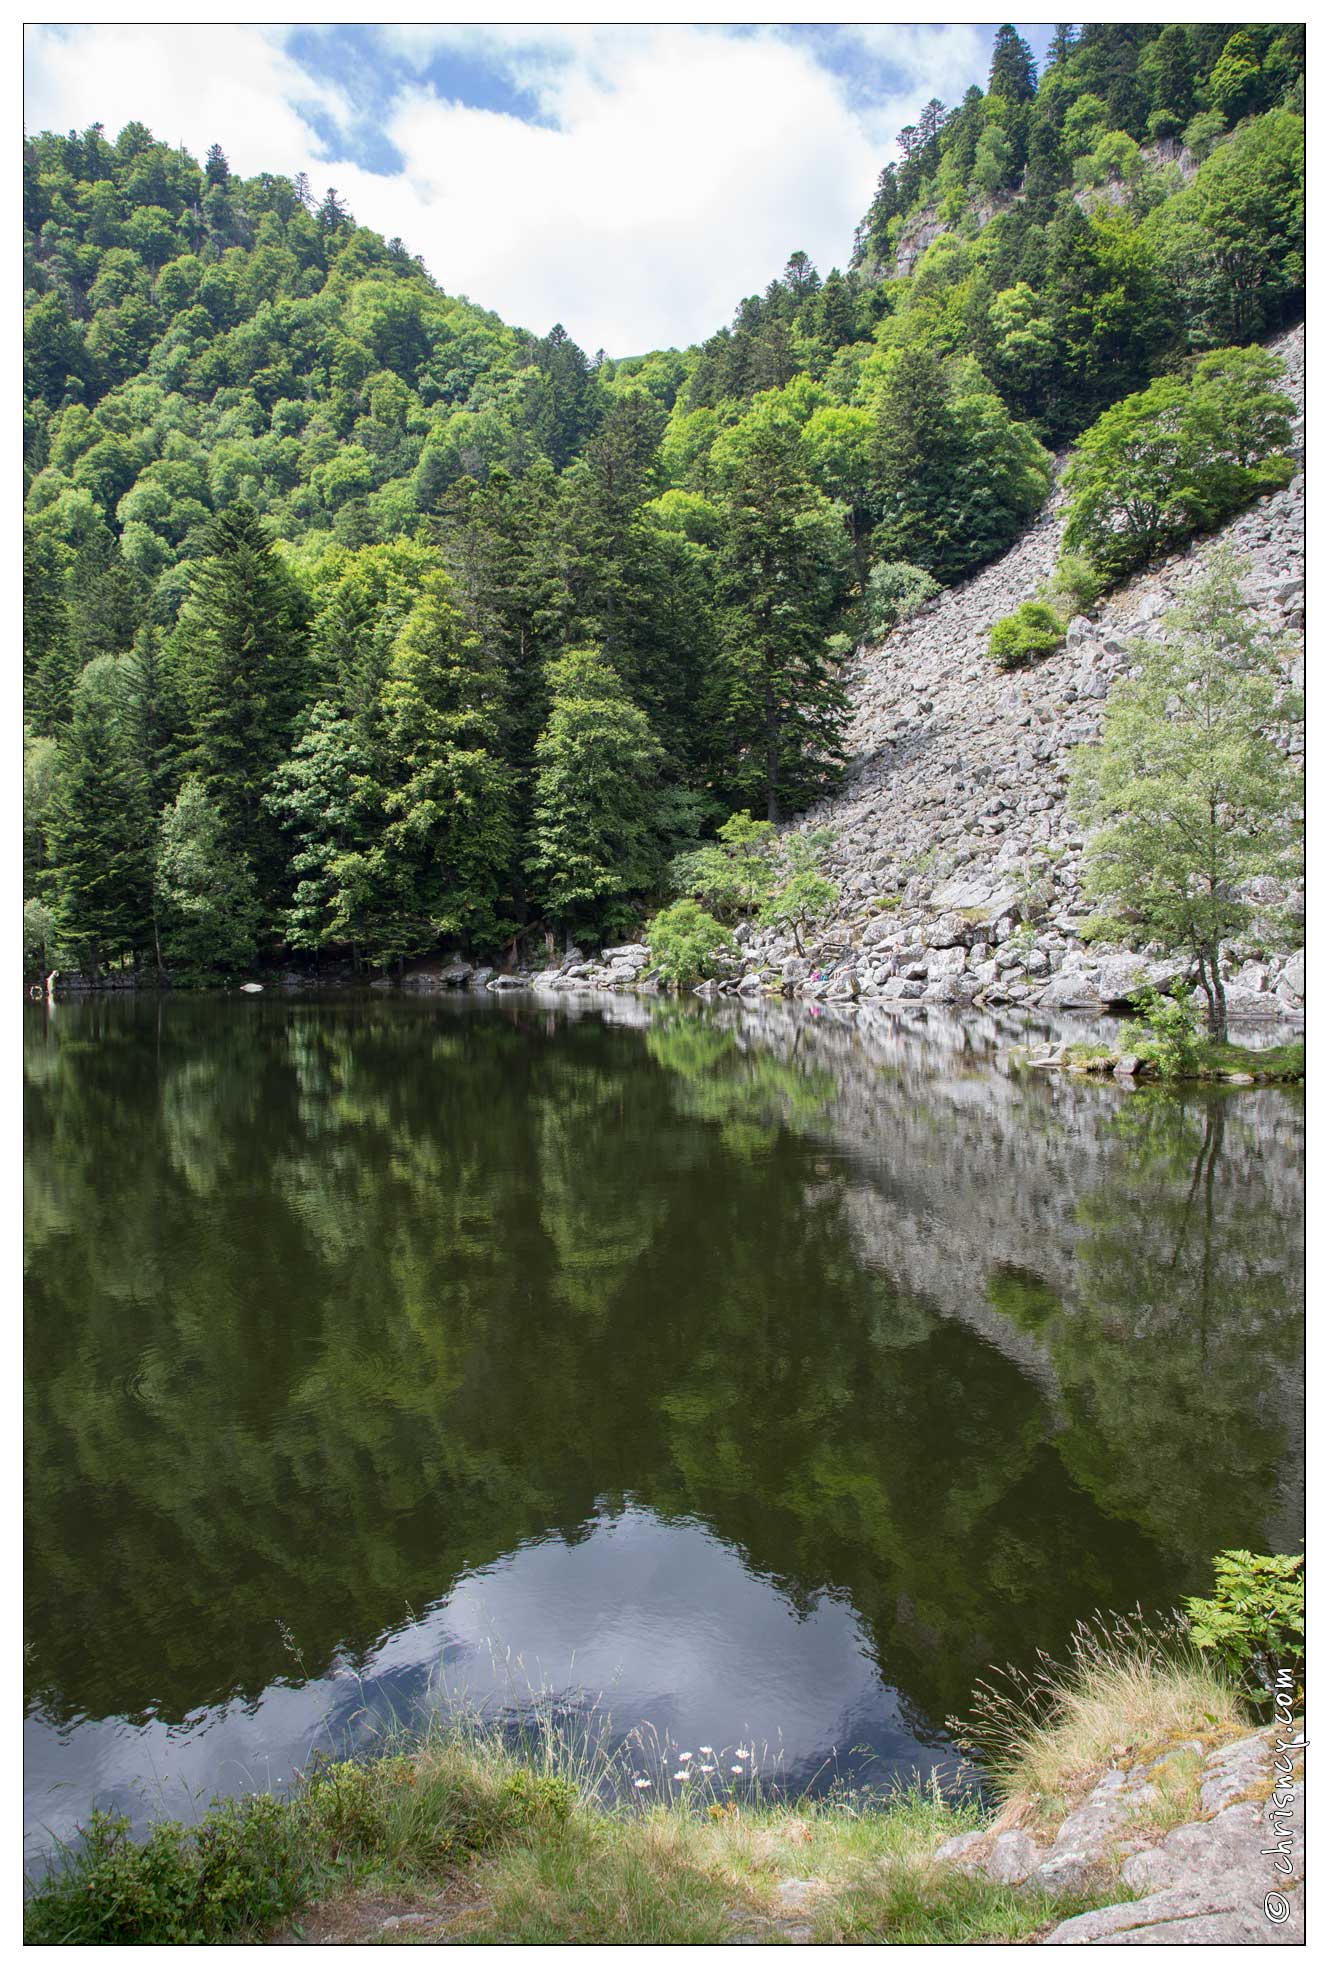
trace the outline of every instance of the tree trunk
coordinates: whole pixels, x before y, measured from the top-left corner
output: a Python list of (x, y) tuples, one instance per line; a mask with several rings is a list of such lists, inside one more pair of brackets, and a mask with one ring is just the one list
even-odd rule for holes
[(767, 761), (767, 819), (773, 825), (778, 823), (779, 735), (773, 684), (768, 679), (765, 691), (765, 718)]
[(1208, 1031), (1210, 1039), (1217, 1044), (1227, 1044), (1228, 1036), (1226, 996), (1220, 969), (1218, 946), (1215, 942), (1202, 952), (1199, 959), (1200, 978), (1208, 1006)]

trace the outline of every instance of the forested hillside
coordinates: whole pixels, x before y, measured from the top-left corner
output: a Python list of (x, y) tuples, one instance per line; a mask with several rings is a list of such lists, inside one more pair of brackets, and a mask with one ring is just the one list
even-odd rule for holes
[[(25, 141), (25, 959), (32, 966), (163, 965), (182, 977), (225, 973), (282, 948), (383, 964), (456, 942), (491, 951), (523, 928), (598, 937), (637, 925), (675, 858), (739, 810), (783, 820), (828, 790), (842, 760), (845, 657), (932, 586), (960, 581), (1009, 547), (1045, 500), (1057, 452), (1082, 439), (1082, 553), (1103, 582), (1279, 483), (1287, 415), (1268, 411), (1268, 363), (1244, 350), (1300, 317), (1304, 288), (1303, 32), (1300, 28), (1123, 25), (1060, 29), (1042, 76), (1013, 28), (997, 31), (987, 91), (928, 105), (882, 173), (846, 269), (820, 275), (801, 251), (700, 348), (591, 360), (556, 326), (541, 338), (444, 291), (403, 244), (358, 227), (333, 189), (232, 173), (219, 145), (200, 164), (137, 125)], [(1142, 459), (1154, 531), (1134, 526)]]

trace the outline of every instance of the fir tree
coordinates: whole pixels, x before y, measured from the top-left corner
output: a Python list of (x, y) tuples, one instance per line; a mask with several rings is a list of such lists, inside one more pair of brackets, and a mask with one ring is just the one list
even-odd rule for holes
[(725, 505), (720, 579), (724, 616), (723, 657), (734, 758), (733, 786), (740, 799), (761, 805), (772, 823), (829, 781), (841, 759), (840, 734), (848, 709), (827, 638), (847, 572), (847, 542), (835, 509), (818, 493), (805, 472), (796, 434), (768, 424), (747, 437)]
[(222, 814), (230, 848), (248, 857), (264, 899), (272, 898), (284, 870), (286, 851), (261, 806), (268, 776), (288, 752), (294, 723), (307, 688), (308, 606), (301, 591), (274, 552), (264, 524), (249, 506), (240, 502), (219, 515), (209, 530), (206, 556), (199, 561), (174, 642), (189, 724), (189, 764)]

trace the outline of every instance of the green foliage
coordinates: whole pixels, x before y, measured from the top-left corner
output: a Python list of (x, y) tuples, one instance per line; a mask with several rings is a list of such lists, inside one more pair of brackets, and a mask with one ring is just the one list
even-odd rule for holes
[(188, 1945), (258, 1938), (299, 1904), (302, 1889), (291, 1810), (269, 1794), (253, 1794), (242, 1800), (217, 1801), (197, 1824), (188, 1828), (170, 1820), (156, 1823), (143, 1843), (134, 1842), (128, 1818), (93, 1811), (79, 1847), (69, 1850), (28, 1902), (23, 1922), (26, 1944)]
[(23, 903), (23, 963), (25, 975), (30, 976), (38, 972), (45, 974), (51, 969), (55, 951), (55, 916), (49, 905), (37, 897), (29, 897)]
[(870, 568), (865, 592), (864, 613), (867, 636), (875, 640), (881, 639), (942, 592), (940, 585), (924, 569), (901, 562), (876, 562)]
[(693, 896), (722, 917), (732, 921), (761, 907), (771, 891), (777, 839), (774, 824), (740, 811), (730, 816), (718, 831), (716, 840), (676, 856), (670, 867), (671, 885), (681, 894)]
[[(1293, 26), (1060, 29), (1042, 78), (1013, 28), (996, 32), (988, 90), (927, 104), (881, 175), (848, 271), (820, 276), (802, 252), (699, 348), (590, 362), (560, 325), (537, 337), (439, 289), (404, 245), (357, 226), (340, 200), (270, 173), (243, 179), (217, 153), (200, 162), (136, 124), (115, 144), (99, 129), (25, 140), (24, 707), (34, 734), (66, 732), (84, 665), (135, 650), (142, 674), (126, 738), (157, 815), (191, 772), (201, 777), (260, 890), (260, 940), (400, 956), (444, 935), (498, 936), (527, 913), (542, 735), (550, 721), (549, 665), (572, 651), (599, 649), (659, 746), (660, 813), (694, 798), (783, 818), (828, 790), (841, 766), (843, 639), (884, 634), (916, 604), (917, 580), (958, 581), (1009, 545), (1046, 496), (1049, 456), (1129, 391), (1148, 395), (1162, 425), (1123, 436), (1131, 457), (1110, 485), (1080, 485), (1086, 553), (1111, 577), (1283, 480), (1285, 438), (1242, 348), (1299, 315), (1304, 289), (1304, 32)], [(501, 788), (485, 766), (460, 802), (496, 821), (473, 869), (435, 886), (411, 860), (439, 816), (411, 794), (388, 701), (387, 670), (426, 573), (444, 566), (494, 691), (482, 751), (506, 770)], [(1201, 168), (1187, 187), (1140, 169), (1139, 142), (1183, 128)], [(894, 275), (902, 229), (925, 211), (950, 227), (902, 278)], [(1131, 196), (1082, 213), (1070, 190), (1075, 167), (1087, 180), (1128, 182)], [(650, 891), (653, 855), (643, 852), (610, 908), (626, 917)], [(1177, 369), (1196, 350), (1219, 351), (1222, 374)]]
[(1046, 587), (1047, 599), (1058, 612), (1068, 619), (1074, 615), (1086, 612), (1098, 602), (1107, 587), (1107, 578), (1083, 555), (1071, 552), (1062, 552)]
[(1081, 549), (1099, 571), (1115, 580), (1200, 531), (1210, 530), (1263, 492), (1286, 485), (1296, 467), (1282, 451), (1290, 441), (1290, 402), (1267, 386), (1279, 372), (1278, 360), (1257, 348), (1218, 351), (1196, 360), (1184, 375), (1164, 377), (1105, 412), (1082, 440), (1064, 477), (1072, 497), (1064, 538), (1068, 549)]
[(74, 693), (71, 723), (60, 743), (45, 818), (46, 853), (55, 927), (61, 945), (95, 976), (107, 961), (134, 958), (151, 947), (152, 895), (151, 826), (146, 783), (134, 748), (129, 718), (127, 681), (123, 665), (105, 656), (84, 669)]
[(645, 714), (633, 704), (619, 677), (600, 653), (584, 649), (558, 658), (549, 668), (550, 717), (535, 747), (536, 770), (529, 854), (525, 863), (536, 899), (556, 923), (579, 935), (625, 927), (633, 918), (632, 898), (651, 886), (659, 869), (658, 812), (662, 753)]
[(1021, 667), (1036, 658), (1051, 654), (1064, 641), (1065, 621), (1049, 603), (1026, 600), (1011, 614), (998, 620), (989, 630), (988, 653), (1001, 669), (1011, 670)]
[(1166, 639), (1136, 646), (1137, 677), (1116, 682), (1109, 695), (1101, 745), (1081, 748), (1072, 762), (1071, 809), (1095, 829), (1086, 853), (1085, 886), (1089, 896), (1132, 911), (1143, 935), (1193, 955), (1208, 1000), (1210, 1037), (1226, 1040), (1226, 1004), (1220, 968), (1220, 946), (1251, 922), (1255, 907), (1241, 898), (1243, 885), (1258, 875), (1294, 878), (1300, 866), (1302, 788), (1299, 770), (1267, 734), (1298, 715), (1297, 698), (1288, 690), (1279, 641), (1262, 627), (1237, 587), (1240, 564), (1225, 556), (1165, 619)]
[(736, 967), (740, 960), (738, 949), (729, 931), (694, 900), (684, 897), (657, 913), (646, 929), (645, 938), (651, 952), (652, 964), (663, 982), (683, 989)]
[(1299, 1688), (1305, 1660), (1305, 1604), (1304, 1557), (1300, 1555), (1256, 1555), (1242, 1549), (1220, 1552), (1214, 1560), (1215, 1588), (1213, 1598), (1189, 1597), (1184, 1602), (1196, 1646), (1214, 1651), (1233, 1674), (1266, 1702), (1272, 1702), (1281, 1675), (1289, 1675)]
[(791, 832), (779, 843), (784, 882), (767, 897), (758, 915), (759, 926), (792, 930), (799, 953), (803, 955), (802, 932), (805, 927), (828, 914), (840, 900), (840, 887), (823, 872), (823, 859), (836, 842), (833, 830), (825, 828)]
[(1183, 989), (1165, 995), (1146, 987), (1134, 999), (1139, 1017), (1122, 1027), (1122, 1044), (1153, 1065), (1165, 1081), (1193, 1074), (1201, 1058), (1200, 1015), (1190, 1003)]
[(210, 796), (200, 778), (186, 778), (173, 805), (162, 816), (156, 856), (156, 887), (160, 913), (160, 942), (163, 955), (177, 959), (193, 972), (232, 972), (251, 962), (255, 954), (261, 914), (252, 872), (244, 854), (229, 844), (221, 808)]

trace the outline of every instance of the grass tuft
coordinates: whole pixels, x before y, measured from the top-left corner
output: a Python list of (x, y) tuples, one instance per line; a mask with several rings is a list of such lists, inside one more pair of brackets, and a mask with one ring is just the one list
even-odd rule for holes
[(974, 1702), (975, 1721), (967, 1726), (969, 1746), (983, 1752), (997, 1793), (1009, 1803), (1024, 1802), (1044, 1824), (1064, 1816), (1108, 1766), (1141, 1763), (1184, 1740), (1220, 1743), (1251, 1728), (1240, 1690), (1191, 1642), (1183, 1619), (1150, 1623), (1138, 1610), (1124, 1615), (1107, 1614), (1076, 1627), (1066, 1663), (1042, 1655), (1032, 1674), (1009, 1668), (997, 1682), (981, 1683)]

